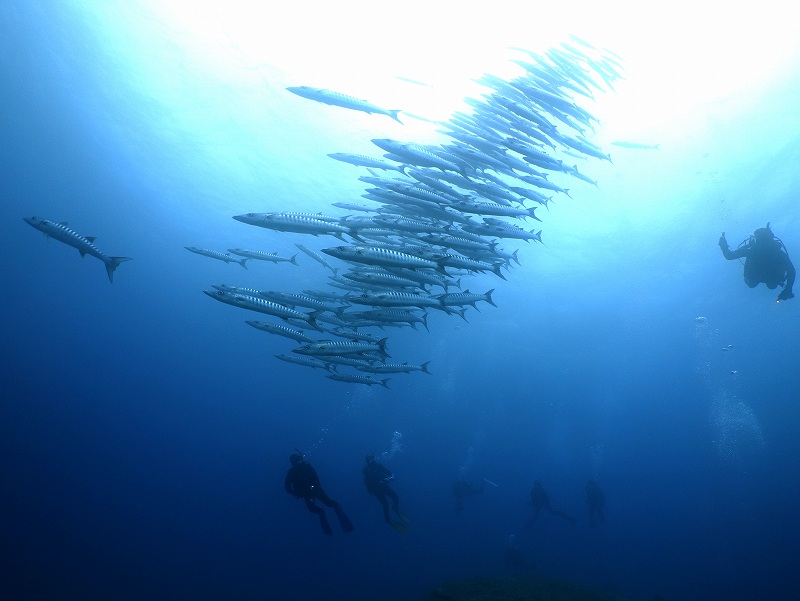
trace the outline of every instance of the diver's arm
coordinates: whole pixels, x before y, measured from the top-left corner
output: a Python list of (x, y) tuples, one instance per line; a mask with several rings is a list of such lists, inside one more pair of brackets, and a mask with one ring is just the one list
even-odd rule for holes
[(749, 246), (745, 245), (735, 250), (731, 251), (726, 240), (724, 231), (718, 241), (719, 245), (724, 257), (728, 260), (738, 259), (747, 256), (749, 252)]

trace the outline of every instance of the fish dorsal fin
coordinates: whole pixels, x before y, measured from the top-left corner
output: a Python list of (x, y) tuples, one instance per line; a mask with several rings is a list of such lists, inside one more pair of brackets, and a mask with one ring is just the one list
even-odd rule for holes
[(92, 237), (86, 236), (88, 237), (84, 237), (91, 243), (95, 243), (94, 242), (96, 239), (96, 237)]
[(66, 227), (68, 226), (68, 222), (58, 222), (58, 225)]

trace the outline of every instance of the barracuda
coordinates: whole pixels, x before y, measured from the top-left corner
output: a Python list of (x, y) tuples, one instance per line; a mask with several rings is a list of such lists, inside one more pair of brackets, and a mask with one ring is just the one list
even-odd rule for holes
[(33, 216), (34, 217), (23, 218), (25, 222), (43, 233), (46, 237), (55, 239), (77, 249), (82, 257), (88, 254), (97, 258), (105, 264), (109, 280), (113, 284), (113, 273), (119, 264), (132, 259), (130, 257), (108, 256), (101, 252), (94, 244), (95, 237), (84, 237), (69, 228), (67, 223), (59, 223)]
[(390, 117), (402, 124), (398, 116), (401, 110), (388, 110), (377, 106), (365, 100), (360, 99), (344, 94), (330, 90), (305, 86), (286, 87), (289, 92), (307, 99), (326, 104), (363, 112), (370, 114), (382, 114)]
[(443, 305), (448, 306), (457, 306), (470, 305), (477, 309), (478, 309), (476, 303), (482, 300), (496, 307), (496, 305), (493, 301), (491, 296), (495, 289), (492, 289), (483, 294), (472, 293), (468, 290), (460, 293), (449, 293), (442, 295), (439, 297)]
[(342, 277), (361, 283), (372, 284), (370, 285), (397, 288), (423, 288), (419, 282), (386, 273), (360, 272), (344, 273)]
[(438, 297), (430, 297), (411, 293), (399, 292), (381, 292), (373, 294), (364, 294), (352, 297), (351, 302), (355, 304), (366, 305), (377, 307), (416, 307), (423, 308), (428, 307), (440, 309), (444, 308)]
[(388, 383), (391, 378), (386, 378), (380, 381), (364, 376), (344, 374), (330, 374), (325, 377), (334, 380), (347, 383), (354, 383), (368, 385), (381, 385), (388, 389), (389, 388)]
[(262, 251), (238, 248), (228, 249), (228, 252), (250, 259), (262, 260), (275, 263), (284, 262), (288, 262), (298, 266), (296, 259), (297, 255), (296, 254), (289, 258), (283, 257), (275, 253), (269, 253)]
[(246, 320), (245, 323), (257, 329), (273, 334), (292, 339), (298, 342), (314, 342), (314, 339), (308, 336), (299, 330), (285, 326), (252, 320)]
[(346, 153), (333, 153), (326, 155), (335, 160), (348, 163), (352, 165), (387, 170), (392, 170), (404, 173), (404, 170), (402, 166), (395, 166), (379, 159), (376, 159), (365, 155)]
[(362, 246), (339, 246), (321, 250), (326, 254), (347, 261), (371, 265), (414, 269), (421, 268), (429, 268), (444, 271), (435, 261), (428, 260), (406, 253), (374, 247)]
[(257, 296), (274, 302), (283, 305), (294, 308), (298, 306), (305, 307), (321, 311), (326, 311), (334, 313), (338, 315), (345, 309), (347, 305), (335, 305), (312, 297), (304, 294), (286, 293), (275, 291), (261, 291)]
[(294, 353), (305, 355), (316, 356), (337, 355), (337, 356), (354, 354), (373, 353), (377, 353), (384, 357), (389, 357), (386, 347), (387, 338), (382, 338), (376, 343), (364, 341), (322, 341), (312, 342), (293, 349)]
[(295, 246), (305, 254), (325, 267), (331, 270), (335, 275), (339, 268), (335, 268), (326, 261), (325, 258), (320, 255), (316, 252), (308, 248), (303, 245), (295, 243)]
[(381, 364), (361, 366), (357, 366), (356, 369), (369, 373), (377, 373), (381, 374), (388, 373), (409, 373), (413, 371), (420, 371), (430, 375), (432, 373), (428, 370), (429, 360), (419, 365), (411, 365), (407, 363), (397, 364)]
[(284, 354), (276, 354), (275, 357), (283, 361), (308, 367), (325, 369), (327, 371), (332, 371), (332, 368), (329, 364), (319, 360), (308, 357), (295, 356)]
[(252, 296), (239, 294), (221, 290), (204, 290), (205, 294), (221, 302), (234, 306), (278, 317), (282, 319), (295, 319), (304, 321), (316, 329), (320, 329), (316, 322), (316, 317), (319, 312), (304, 313), (270, 301)]
[(230, 262), (239, 263), (242, 267), (246, 268), (246, 262), (249, 258), (244, 258), (240, 259), (229, 254), (207, 249), (205, 249), (194, 247), (184, 247), (189, 251), (194, 253), (200, 255), (230, 263)]
[(316, 236), (321, 235), (332, 235), (344, 241), (345, 234), (357, 239), (357, 237), (351, 229), (335, 223), (312, 217), (282, 213), (248, 213), (232, 217), (237, 221), (277, 231), (312, 234)]

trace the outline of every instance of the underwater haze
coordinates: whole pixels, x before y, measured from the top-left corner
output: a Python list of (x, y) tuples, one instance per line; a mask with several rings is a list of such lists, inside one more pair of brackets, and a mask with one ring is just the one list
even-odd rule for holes
[[(3, 362), (0, 371), (0, 508), (4, 599), (330, 599), (354, 601), (417, 601), (446, 581), (523, 574), (575, 583), (636, 600), (796, 599), (800, 548), (799, 299), (776, 303), (777, 290), (744, 285), (740, 262), (724, 260), (716, 243), (723, 230), (733, 247), (767, 222), (796, 262), (800, 245), (800, 54), (794, 10), (771, 0), (758, 10), (721, 3), (553, 3), (504, 0), (472, 11), (452, 2), (218, 3), (7, 0), (0, 5), (0, 150)], [(394, 271), (410, 277), (447, 277), (447, 285), (419, 284), (404, 314), (427, 321), (339, 327), (322, 320), (381, 307), (375, 287), (341, 280), (342, 274), (364, 274), (401, 248), (432, 263)], [(366, 371), (343, 365), (314, 368), (277, 359), (303, 343), (244, 324), (252, 319), (344, 343), (349, 331), (385, 338), (388, 357), (348, 350)], [(220, 285), (298, 294), (308, 290), (372, 300), (333, 311), (298, 305), (299, 318), (257, 313), (202, 293)], [(300, 451), (356, 527), (347, 534), (328, 508), (333, 535), (324, 535), (316, 516), (283, 489), (290, 455)], [(385, 525), (381, 506), (365, 489), (361, 470), (370, 451), (390, 470), (407, 524)], [(131, 257), (109, 275), (103, 263), (22, 221), (33, 216), (63, 224), (107, 256)], [(421, 242), (420, 218), (444, 236), (474, 236), (483, 261), (457, 264), (441, 243)], [(333, 90), (399, 113), (398, 117), (304, 98), (285, 89), (300, 86)], [(541, 131), (586, 140), (585, 153), (561, 143), (535, 150), (497, 132), (499, 114), (533, 145)], [(520, 106), (525, 76), (543, 86), (528, 92), (552, 103), (547, 123), (533, 127)], [(390, 232), (359, 232), (356, 217), (372, 216), (333, 203), (392, 208)], [(258, 227), (232, 218), (246, 213), (308, 213), (290, 226)], [(548, 180), (569, 194), (520, 182), (526, 158), (546, 163)], [(547, 94), (533, 64), (541, 58), (565, 76), (559, 99)], [(605, 494), (604, 522), (591, 525), (584, 488), (595, 480)], [(532, 522), (531, 490), (536, 480), (547, 490), (553, 509)], [(397, 168), (384, 171), (331, 159), (333, 152), (366, 155)], [(341, 260), (323, 249), (383, 248), (381, 258)], [(227, 249), (255, 249), (294, 261), (242, 260)], [(443, 295), (468, 291), (491, 298), (445, 307)], [(453, 484), (461, 479), (481, 490), (456, 507)], [(310, 214), (331, 215), (346, 232), (298, 231), (325, 227)], [(536, 239), (504, 237), (493, 220), (520, 228)], [(409, 373), (379, 373), (385, 363), (417, 366)], [(481, 168), (456, 153), (467, 139)], [(186, 246), (225, 253), (225, 261), (187, 251)], [(372, 139), (401, 141), (395, 154), (378, 147)], [(523, 206), (541, 221), (507, 214)]]

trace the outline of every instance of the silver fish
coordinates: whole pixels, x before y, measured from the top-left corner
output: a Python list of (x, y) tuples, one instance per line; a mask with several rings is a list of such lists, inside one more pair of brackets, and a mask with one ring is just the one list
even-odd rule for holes
[(53, 238), (77, 249), (82, 257), (88, 254), (97, 258), (105, 264), (109, 280), (113, 284), (113, 272), (120, 263), (132, 259), (128, 257), (108, 256), (101, 252), (94, 244), (95, 237), (84, 237), (69, 228), (67, 224), (63, 222), (59, 223), (34, 216), (23, 218), (25, 222), (43, 233), (49, 238)]
[(348, 383), (355, 383), (369, 385), (381, 385), (389, 389), (388, 383), (391, 378), (386, 378), (380, 381), (364, 376), (344, 374), (330, 374), (325, 377), (338, 381)]
[(283, 257), (275, 253), (269, 253), (262, 251), (237, 248), (232, 249), (228, 249), (228, 252), (251, 259), (263, 260), (276, 263), (283, 262), (288, 262), (297, 265), (296, 259), (297, 255), (296, 254), (289, 258)]
[(242, 267), (246, 268), (246, 262), (249, 258), (244, 258), (240, 259), (229, 254), (207, 249), (204, 249), (196, 247), (184, 247), (188, 250), (193, 253), (230, 263), (230, 262), (239, 263)]
[(402, 124), (398, 116), (401, 110), (387, 110), (379, 107), (365, 100), (358, 99), (354, 97), (337, 92), (325, 89), (306, 86), (298, 86), (294, 87), (286, 87), (288, 91), (305, 98), (329, 105), (365, 112), (369, 114), (373, 113), (387, 115)]

